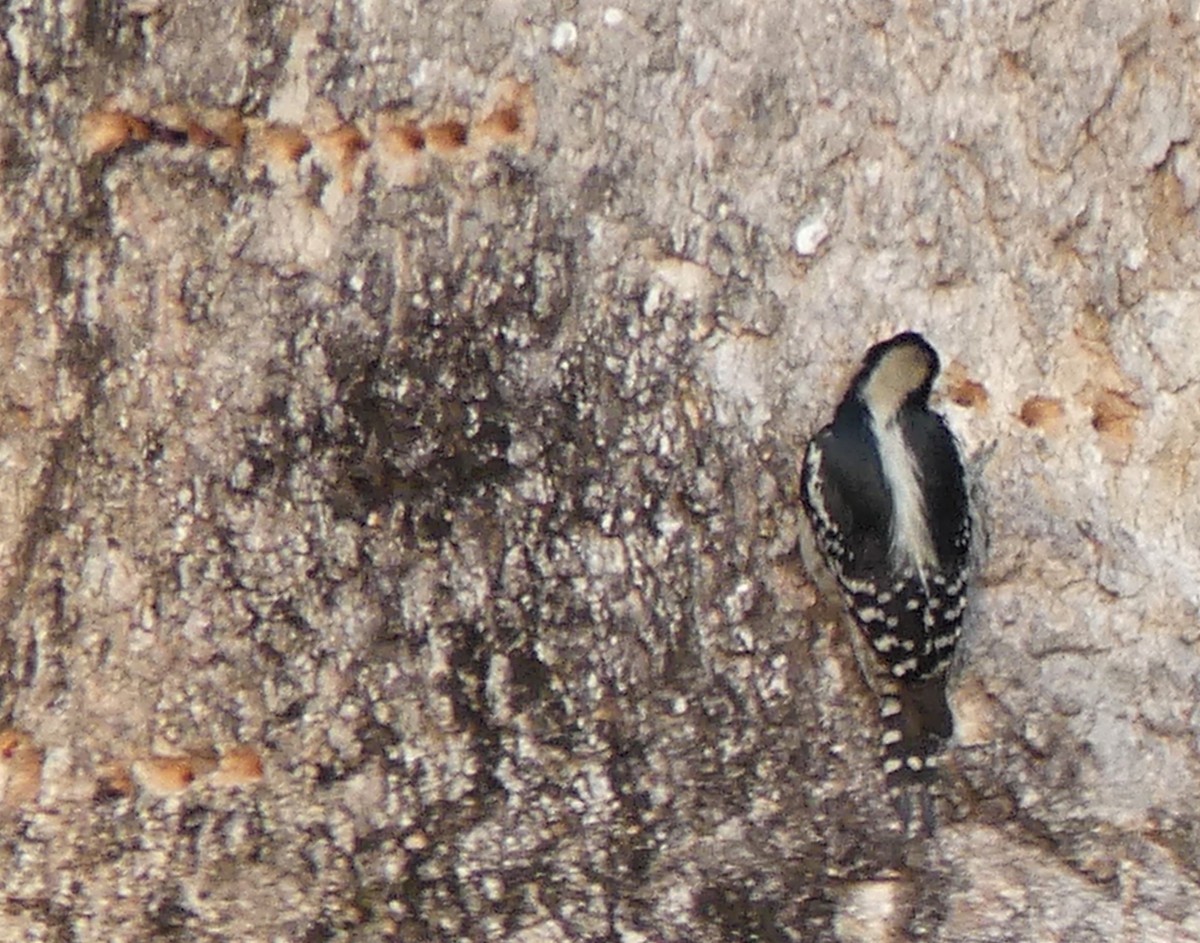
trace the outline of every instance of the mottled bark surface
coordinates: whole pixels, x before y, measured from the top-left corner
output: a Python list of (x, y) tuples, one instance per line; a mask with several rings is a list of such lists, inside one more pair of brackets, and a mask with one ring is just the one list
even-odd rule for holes
[[(24, 0), (0, 10), (0, 195), (0, 664), (1, 940), (869, 941), (1200, 940), (1197, 425), (1200, 421), (1200, 154), (1193, 142), (1198, 36), (1191, 2), (1115, 2), (575, 3)], [(895, 830), (875, 758), (874, 710), (843, 634), (817, 605), (796, 555), (798, 452), (868, 345), (900, 328), (923, 330), (943, 355), (942, 406), (971, 457), (991, 533), (951, 699), (958, 718), (938, 831), (908, 842)]]

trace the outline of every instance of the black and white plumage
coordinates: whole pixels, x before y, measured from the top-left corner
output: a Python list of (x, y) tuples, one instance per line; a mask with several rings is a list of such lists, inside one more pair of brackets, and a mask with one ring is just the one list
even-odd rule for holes
[(841, 603), (852, 624), (858, 663), (880, 699), (885, 771), (892, 789), (932, 780), (939, 747), (954, 729), (945, 694), (946, 674), (958, 639), (965, 607), (971, 536), (971, 516), (963, 464), (954, 438), (942, 417), (929, 408), (930, 391), (940, 368), (938, 354), (920, 334), (907, 332), (871, 347), (830, 423), (810, 440), (802, 467), (802, 500), (811, 531), (803, 548), (810, 571)]

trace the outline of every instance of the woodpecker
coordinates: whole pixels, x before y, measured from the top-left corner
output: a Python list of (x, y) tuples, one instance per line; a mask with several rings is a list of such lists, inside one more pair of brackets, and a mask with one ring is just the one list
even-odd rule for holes
[(802, 553), (815, 582), (847, 613), (859, 667), (879, 698), (884, 770), (892, 793), (934, 781), (939, 747), (954, 729), (944, 686), (965, 611), (971, 539), (971, 517), (964, 468), (955, 439), (942, 416), (929, 408), (929, 396), (940, 367), (937, 351), (919, 334), (907, 331), (870, 348), (829, 424), (811, 438), (802, 464), (802, 501), (810, 531), (802, 535)]

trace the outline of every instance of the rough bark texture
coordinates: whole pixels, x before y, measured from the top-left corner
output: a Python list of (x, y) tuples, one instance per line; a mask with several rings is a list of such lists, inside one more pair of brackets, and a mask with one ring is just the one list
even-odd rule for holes
[[(872, 941), (1200, 940), (1200, 583), (1197, 427), (1200, 423), (1200, 155), (1194, 142), (1199, 39), (1193, 2), (1056, 2), (549, 2), (20, 0), (1, 10), (0, 606), (1, 939), (154, 940)], [(928, 841), (903, 840), (880, 788), (873, 707), (841, 630), (825, 620), (796, 556), (798, 451), (868, 344), (904, 327), (925, 331), (946, 362), (943, 407), (971, 456), (991, 534), (951, 699), (958, 718), (939, 830)]]

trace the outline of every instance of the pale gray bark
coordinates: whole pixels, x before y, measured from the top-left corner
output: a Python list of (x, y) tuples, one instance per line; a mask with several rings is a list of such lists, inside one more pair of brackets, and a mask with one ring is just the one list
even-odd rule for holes
[[(1192, 2), (648, 2), (265, 2), (27, 0), (0, 11), (3, 185), (0, 338), (0, 612), (4, 620), (0, 938), (60, 940), (943, 940), (1200, 940), (1197, 470), (1200, 156), (1194, 142), (1197, 15)], [(951, 697), (960, 730), (949, 751), (941, 826), (929, 841), (902, 840), (880, 787), (873, 708), (843, 634), (825, 620), (796, 556), (798, 452), (868, 345), (904, 327), (924, 331), (943, 356), (942, 407), (972, 458), (991, 536)], [(234, 113), (247, 123), (242, 149), (166, 141), (190, 119), (210, 131)], [(388, 132), (412, 120), (429, 146), (406, 156)], [(230, 772), (239, 746), (262, 759), (262, 777)], [(154, 140), (108, 148), (96, 135), (149, 130)], [(283, 134), (295, 130), (312, 148), (291, 161)]]

